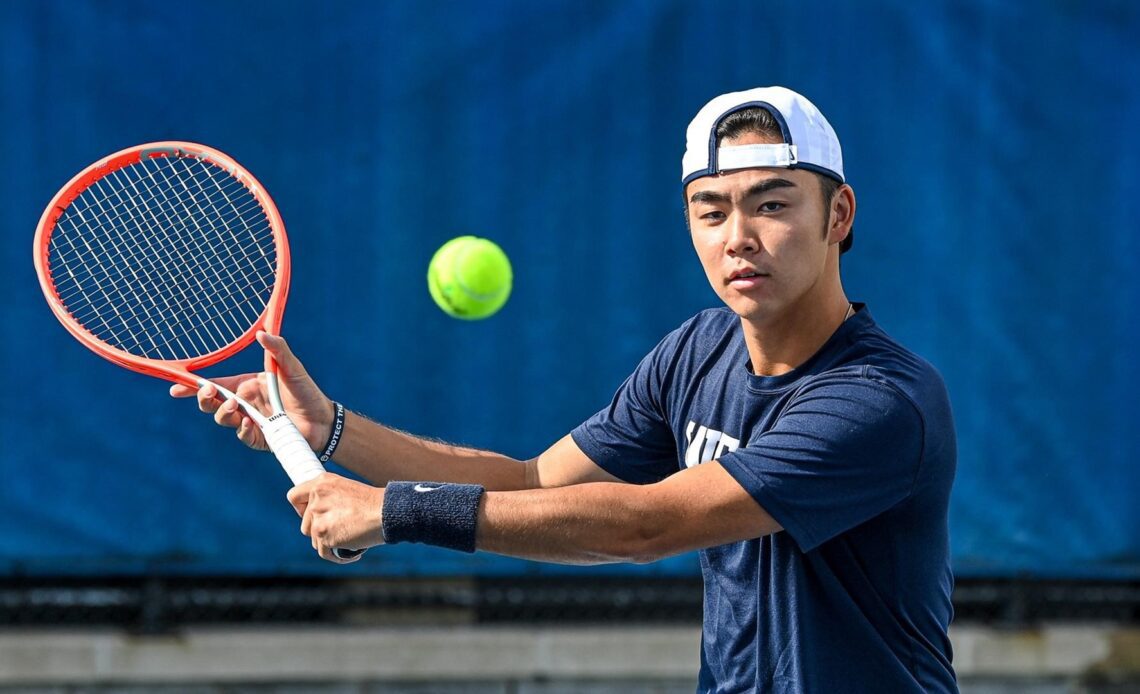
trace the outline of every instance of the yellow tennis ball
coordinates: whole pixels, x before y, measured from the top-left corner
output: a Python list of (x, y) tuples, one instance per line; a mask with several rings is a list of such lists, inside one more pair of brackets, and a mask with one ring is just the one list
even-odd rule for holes
[(467, 320), (485, 319), (497, 312), (506, 302), (511, 292), (513, 276), (510, 261), (500, 247), (489, 240), (472, 236), (463, 236), (448, 241), (433, 256), (429, 264), (427, 278), (429, 291), (436, 304), (450, 316)]

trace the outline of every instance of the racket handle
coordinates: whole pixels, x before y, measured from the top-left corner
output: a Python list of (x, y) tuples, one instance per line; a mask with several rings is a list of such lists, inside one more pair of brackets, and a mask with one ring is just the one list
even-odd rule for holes
[(263, 433), (267, 443), (294, 485), (299, 485), (312, 479), (324, 472), (324, 468), (310, 448), (308, 443), (284, 412), (270, 416), (263, 428)]
[[(267, 444), (295, 486), (312, 479), (324, 472), (324, 467), (310, 448), (307, 442), (285, 413), (281, 412), (270, 417), (262, 427)], [(361, 555), (364, 550), (356, 550), (341, 548), (334, 548), (333, 552), (339, 559), (348, 559)]]

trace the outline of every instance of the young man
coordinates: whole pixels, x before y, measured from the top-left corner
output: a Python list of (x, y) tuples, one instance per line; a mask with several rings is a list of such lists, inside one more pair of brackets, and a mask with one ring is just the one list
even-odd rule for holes
[[(338, 562), (331, 550), (408, 541), (566, 563), (643, 562), (698, 549), (705, 583), (705, 618), (699, 692), (956, 692), (947, 628), (951, 617), (947, 509), (957, 456), (946, 388), (937, 372), (878, 328), (865, 306), (849, 303), (840, 281), (839, 256), (849, 247), (856, 206), (852, 188), (845, 184), (839, 142), (825, 118), (807, 99), (784, 88), (771, 87), (721, 95), (702, 108), (688, 128), (682, 175), (688, 225), (707, 278), (727, 307), (701, 312), (671, 333), (643, 360), (607, 406), (532, 461), (520, 462), (493, 453), (455, 447), (395, 431), (344, 410), (323, 395), (281, 338), (262, 334), (257, 339), (280, 363), (286, 408), (315, 450), (325, 451), (331, 431), (341, 432), (335, 460), (378, 486), (370, 486), (327, 473), (288, 494), (321, 557)], [(249, 445), (264, 447), (259, 432), (232, 402), (223, 404), (209, 385), (197, 393), (200, 406)], [(220, 381), (259, 406), (266, 401), (261, 382), (252, 374)], [(175, 385), (172, 395), (189, 396), (195, 391)]]

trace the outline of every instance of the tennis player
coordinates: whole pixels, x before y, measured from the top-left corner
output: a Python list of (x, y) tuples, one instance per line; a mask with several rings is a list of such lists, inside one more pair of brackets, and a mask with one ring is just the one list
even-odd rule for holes
[[(944, 382), (932, 366), (897, 343), (877, 325), (866, 305), (850, 302), (840, 280), (840, 254), (850, 248), (857, 200), (845, 181), (839, 140), (821, 113), (803, 95), (774, 86), (718, 96), (701, 109), (689, 126), (681, 178), (691, 239), (709, 281), (726, 307), (702, 311), (669, 334), (644, 358), (607, 406), (529, 462), (427, 440), (382, 426), (343, 408), (324, 396), (282, 339), (262, 334), (258, 340), (282, 365), (285, 406), (314, 449), (376, 484), (372, 487), (328, 472), (288, 493), (319, 556), (337, 562), (331, 548), (413, 542), (563, 563), (645, 562), (698, 549), (705, 583), (705, 615), (698, 692), (956, 692), (947, 630), (951, 617), (947, 508), (956, 462), (954, 426)], [(200, 406), (251, 446), (263, 447), (257, 427), (209, 386), (197, 393)], [(260, 381), (253, 374), (218, 380), (259, 405), (267, 401)], [(188, 397), (195, 391), (175, 385), (171, 394)]]

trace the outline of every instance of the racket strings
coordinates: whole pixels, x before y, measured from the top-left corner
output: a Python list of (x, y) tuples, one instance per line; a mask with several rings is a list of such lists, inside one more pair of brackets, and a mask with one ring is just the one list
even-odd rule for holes
[[(259, 316), (250, 313), (248, 302), (230, 306), (229, 302), (235, 296), (235, 292), (217, 295), (209, 304), (196, 306), (196, 314), (203, 314), (216, 307), (221, 306), (215, 313), (215, 317), (221, 319), (227, 318), (233, 321), (226, 323), (234, 330), (220, 331), (210, 323), (190, 322), (191, 315), (189, 311), (171, 304), (159, 294), (162, 305), (158, 305), (158, 300), (152, 300), (150, 306), (141, 305), (132, 309), (121, 291), (118, 300), (124, 302), (104, 301), (102, 306), (91, 306), (87, 314), (75, 316), (89, 329), (104, 327), (120, 340), (123, 349), (135, 353), (134, 347), (140, 347), (145, 343), (153, 349), (158, 350), (174, 343), (181, 349), (183, 354), (194, 354), (194, 350), (183, 343), (181, 339), (197, 329), (215, 328), (201, 335), (211, 349), (219, 349), (243, 332), (242, 323), (248, 326)], [(183, 325), (183, 329), (171, 332), (168, 338), (157, 341), (153, 334), (142, 338), (130, 331), (128, 341), (116, 333), (114, 322), (101, 315), (99, 308), (108, 309), (113, 312), (113, 317), (140, 320), (161, 311)], [(147, 282), (141, 286), (150, 285), (150, 290), (154, 289), (154, 282)], [(271, 284), (263, 283), (262, 288), (271, 290)], [(240, 310), (240, 315), (234, 315)]]
[[(158, 257), (153, 257), (135, 265), (95, 268), (104, 272), (98, 279), (106, 291), (101, 301), (91, 299), (82, 284), (77, 283), (73, 293), (62, 293), (61, 299), (69, 305), (75, 305), (77, 295), (87, 300), (85, 313), (76, 313), (76, 318), (90, 328), (102, 325), (113, 331), (115, 327), (101, 315), (106, 310), (120, 315), (124, 313), (133, 318), (141, 318), (158, 310), (177, 319), (185, 318), (188, 314), (184, 304), (171, 304), (172, 298), (160, 291), (161, 284), (155, 277), (156, 272), (164, 272), (169, 264)], [(85, 250), (90, 252), (125, 255), (112, 238), (105, 241), (113, 247), (109, 251), (101, 238), (94, 238)], [(142, 304), (133, 305), (126, 292), (133, 288), (141, 291)], [(78, 250), (68, 244), (73, 254), (61, 253), (61, 258), (68, 263), (78, 258)], [(191, 258), (183, 263), (186, 271), (194, 273), (198, 263)], [(191, 299), (182, 291), (180, 297), (172, 297), (187, 302)], [(228, 299), (229, 295), (219, 295), (216, 300), (221, 301)]]
[[(186, 314), (185, 310), (179, 311), (173, 310), (167, 293), (156, 291), (156, 284), (153, 278), (153, 270), (157, 267), (164, 273), (168, 272), (172, 263), (179, 263), (188, 272), (190, 277), (198, 277), (202, 263), (194, 260), (205, 256), (199, 255), (181, 255), (175, 259), (171, 254), (161, 251), (179, 247), (169, 243), (170, 238), (168, 233), (165, 239), (165, 246), (152, 243), (147, 236), (143, 238), (153, 263), (144, 262), (137, 266), (127, 265), (134, 279), (146, 293), (140, 295), (145, 301), (138, 306), (139, 310), (131, 311), (130, 317), (137, 317), (147, 314), (159, 315), (163, 314), (177, 318)], [(120, 173), (118, 182), (120, 189), (113, 192), (118, 200), (117, 207), (121, 217), (125, 214), (136, 224), (147, 223), (154, 229), (161, 231), (173, 228), (174, 220), (170, 219), (163, 206), (153, 207), (139, 211), (133, 201), (141, 198), (143, 192), (139, 188), (140, 184), (146, 189), (150, 199), (155, 197), (145, 179), (138, 181), (124, 181)], [(215, 215), (221, 214), (215, 201), (201, 195), (201, 187), (198, 191), (185, 191), (202, 206), (212, 208)], [(100, 202), (96, 202), (100, 212), (114, 223), (122, 224), (124, 220), (111, 215), (109, 210)], [(186, 219), (194, 221), (192, 210), (187, 209), (184, 196), (181, 202), (175, 201), (174, 204), (181, 207)], [(123, 301), (123, 283), (115, 282), (108, 287), (117, 290), (119, 296), (110, 296), (112, 300)], [(212, 340), (212, 347), (218, 347), (228, 342), (229, 335), (222, 335)], [(172, 337), (177, 338), (200, 326), (191, 325), (185, 330), (174, 333)], [(128, 185), (132, 188), (135, 198), (126, 197), (120, 194)], [(154, 342), (154, 336), (150, 334), (149, 339), (152, 347), (160, 347), (172, 341)], [(208, 250), (199, 243), (195, 243), (195, 249), (200, 255)], [(229, 280), (231, 288), (238, 285), (232, 283), (234, 278), (219, 278), (215, 272), (215, 280)], [(200, 312), (218, 302), (216, 301), (208, 305), (197, 305)], [(196, 279), (198, 292), (203, 292), (204, 288), (200, 280)], [(166, 305), (160, 307), (153, 301), (157, 298), (162, 299)], [(190, 300), (189, 295), (183, 290), (179, 299)], [(132, 332), (131, 336), (135, 343), (141, 343), (140, 338)], [(229, 294), (223, 294), (216, 297), (221, 301), (229, 298)], [(171, 184), (169, 176), (163, 176), (163, 183)], [(122, 254), (122, 250), (115, 244), (115, 252)], [(221, 313), (222, 317), (231, 314), (232, 310)], [(101, 322), (105, 324), (110, 323), (100, 315)], [(179, 341), (181, 349), (186, 350), (186, 346)], [(198, 225), (197, 234), (202, 232), (201, 225)], [(163, 214), (166, 219), (158, 219), (159, 214)], [(98, 312), (99, 306), (94, 304), (93, 309)], [(196, 237), (190, 236), (191, 241), (197, 241)], [(111, 304), (112, 308), (117, 308), (118, 304)], [(131, 303), (123, 303), (129, 307)]]
[[(173, 201), (174, 213), (181, 213), (181, 220), (171, 219), (167, 207), (156, 208), (163, 217), (149, 219), (157, 230), (177, 229), (178, 221), (187, 220), (193, 228), (187, 238), (194, 246), (187, 250), (183, 244), (167, 244), (165, 248), (184, 251), (177, 256), (169, 253), (158, 256), (164, 273), (173, 268), (183, 267), (192, 279), (200, 296), (209, 296), (211, 290), (206, 286), (227, 288), (232, 291), (213, 292), (214, 301), (196, 304), (196, 310), (220, 319), (235, 318), (236, 310), (249, 307), (249, 301), (231, 303), (237, 289), (243, 291), (242, 298), (251, 298), (245, 291), (250, 288), (261, 289), (271, 287), (268, 282), (257, 282), (245, 272), (243, 263), (220, 262), (215, 248), (211, 245), (204, 246), (201, 242), (214, 229), (204, 229), (196, 210), (189, 207), (186, 200), (192, 200), (211, 217), (222, 218), (227, 214), (226, 205), (233, 206), (230, 197), (214, 178), (204, 182), (196, 179), (173, 178), (163, 169), (154, 170), (158, 183), (181, 194)], [(218, 320), (203, 325), (191, 322), (182, 329), (173, 331), (170, 337), (176, 339), (202, 327), (214, 327), (214, 332), (203, 334), (214, 339), (206, 344), (216, 349), (241, 335), (260, 313), (260, 305), (256, 313), (236, 316), (236, 320)], [(249, 261), (248, 246), (241, 243), (233, 231), (236, 225), (232, 223), (219, 228), (230, 233), (230, 239), (221, 238), (231, 252), (242, 250), (246, 255), (238, 261)], [(253, 198), (239, 185), (234, 185), (236, 191), (248, 198)], [(234, 218), (248, 230), (249, 226), (244, 217)], [(206, 309), (216, 308), (220, 304), (227, 304), (224, 310), (211, 312)], [(153, 344), (160, 348), (170, 343), (172, 338)], [(140, 185), (152, 192), (145, 178), (135, 185)], [(216, 193), (202, 183), (214, 183)], [(220, 207), (216, 192), (224, 196)]]
[[(144, 237), (143, 242), (149, 244), (152, 255), (136, 266), (128, 265), (124, 267), (105, 266), (100, 268), (108, 272), (101, 279), (108, 290), (118, 292), (118, 299), (122, 302), (124, 288), (134, 286), (145, 291), (141, 295), (145, 302), (136, 308), (126, 301), (122, 305), (135, 316), (143, 316), (157, 308), (175, 317), (185, 317), (188, 312), (183, 308), (171, 305), (165, 293), (158, 291), (160, 287), (154, 272), (167, 273), (171, 264), (179, 264), (194, 278), (201, 264), (196, 255), (171, 258), (168, 253), (164, 258), (162, 252), (166, 247), (160, 246), (156, 248)], [(104, 308), (117, 308), (118, 304), (108, 298), (100, 304), (94, 302), (88, 305), (88, 314), (75, 316), (82, 322), (88, 323), (92, 316), (100, 320), (99, 311)], [(96, 236), (91, 241), (100, 245), (98, 253), (124, 255), (113, 237), (107, 240), (114, 246), (109, 252), (102, 244), (102, 240)], [(258, 251), (261, 245), (272, 243), (271, 233), (267, 227), (262, 235), (253, 238)], [(206, 306), (199, 306), (197, 310), (204, 311), (215, 304), (229, 300), (234, 291), (217, 295), (214, 302)], [(260, 290), (270, 288), (264, 278), (256, 279), (245, 284)], [(250, 202), (245, 205), (246, 209), (257, 207), (256, 201), (250, 196)], [(124, 214), (117, 217), (107, 217), (115, 223), (122, 223)], [(74, 295), (62, 295), (63, 301), (70, 303)], [(238, 318), (247, 322), (256, 319), (257, 315)], [(247, 244), (241, 248), (248, 258), (250, 249)], [(120, 208), (131, 204), (129, 200), (117, 203)], [(228, 286), (235, 291), (241, 286), (234, 282)], [(189, 302), (191, 298), (183, 292), (181, 299)], [(77, 211), (77, 216), (82, 219), (83, 211)], [(64, 260), (71, 260), (69, 256), (62, 254)], [(157, 228), (161, 231), (166, 227), (160, 224)], [(174, 223), (168, 219), (164, 223), (168, 225)], [(200, 281), (196, 281), (198, 288), (202, 289)], [(156, 306), (161, 299), (163, 306)], [(198, 245), (198, 250), (207, 251)], [(151, 306), (145, 305), (149, 299)]]
[[(144, 208), (139, 212), (138, 199), (129, 197), (119, 201), (109, 209), (105, 209), (100, 200), (95, 200), (94, 204), (105, 217), (103, 227), (123, 224), (128, 221), (137, 222), (137, 214), (145, 217), (150, 214), (152, 228), (159, 232), (165, 232), (176, 224), (168, 216), (161, 220), (154, 218), (156, 210)], [(162, 261), (161, 252), (170, 250), (170, 245), (154, 247), (144, 235), (142, 242), (150, 244), (155, 254), (151, 258), (143, 257), (144, 264), (147, 260)], [(177, 262), (186, 265), (198, 265), (193, 256), (188, 257), (184, 255), (177, 258), (171, 258), (167, 251), (165, 260)], [(248, 210), (258, 208), (257, 200), (248, 195), (248, 200), (243, 207), (234, 209), (240, 214), (244, 214)], [(118, 189), (103, 193), (106, 197), (115, 196), (121, 198)], [(187, 209), (183, 206), (188, 220), (194, 221), (192, 211)], [(254, 238), (256, 244), (268, 242), (268, 237)], [(143, 270), (152, 268), (158, 263), (152, 263), (141, 266)], [(77, 216), (85, 223), (91, 224), (83, 219), (82, 210), (77, 210)], [(197, 249), (200, 253), (211, 249), (203, 248), (198, 244)], [(168, 262), (160, 264), (164, 271), (168, 269)], [(119, 181), (117, 185), (121, 187), (130, 184)], [(134, 192), (136, 196), (142, 196), (141, 192), (136, 188)], [(95, 186), (103, 187), (101, 182), (95, 182)], [(122, 253), (116, 246), (115, 252)], [(266, 234), (270, 233), (266, 226)], [(107, 249), (101, 249), (104, 253)]]
[(187, 359), (215, 351), (241, 337), (260, 317), (274, 288), (277, 260), (275, 238), (268, 218), (255, 196), (229, 172), (208, 161), (195, 158), (160, 157), (139, 162), (102, 177), (82, 192), (61, 215), (49, 243), (49, 268), (62, 304), (85, 328), (110, 345), (135, 355), (159, 359)]
[[(151, 222), (159, 232), (165, 232), (166, 226), (172, 224), (171, 219), (159, 220), (153, 218), (154, 211), (143, 209), (141, 213), (131, 208), (138, 208), (137, 200), (130, 198), (120, 201), (107, 210), (100, 200), (94, 200), (92, 206), (100, 208), (96, 211), (103, 215), (103, 223), (98, 226), (84, 218), (82, 208), (76, 208), (75, 213), (81, 223), (90, 225), (96, 233), (100, 228), (138, 221), (130, 215), (152, 215)], [(235, 208), (236, 213), (243, 214), (247, 211), (258, 207), (256, 200), (249, 196), (249, 201), (241, 208)], [(160, 260), (157, 254), (170, 248), (158, 247), (154, 258), (142, 257), (142, 261), (155, 260)], [(118, 196), (118, 190), (104, 192), (105, 197)], [(183, 256), (174, 260), (184, 263), (194, 259)], [(102, 182), (96, 182), (93, 186), (103, 188)], [(141, 241), (150, 245), (150, 241), (144, 236)], [(122, 253), (121, 249), (116, 246), (113, 252)], [(254, 240), (259, 242), (266, 242), (264, 238)], [(156, 263), (151, 263), (145, 267), (153, 267)], [(93, 236), (94, 241), (98, 242), (98, 236)], [(113, 267), (104, 267), (103, 269), (118, 269)], [(109, 241), (114, 245), (114, 237)], [(108, 252), (103, 247), (100, 252)], [(171, 260), (168, 253), (167, 260)]]

